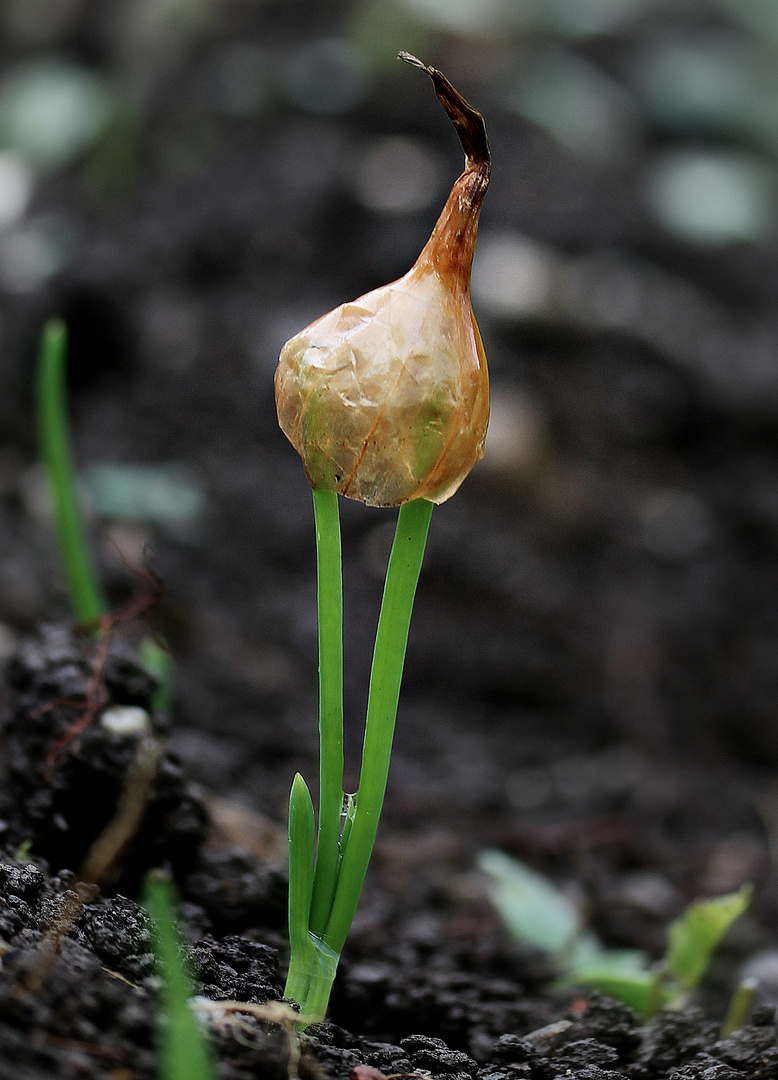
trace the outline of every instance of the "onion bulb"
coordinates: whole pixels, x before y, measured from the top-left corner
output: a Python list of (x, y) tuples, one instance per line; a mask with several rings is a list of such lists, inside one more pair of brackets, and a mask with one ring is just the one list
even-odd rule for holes
[(288, 341), (281, 353), (275, 379), (276, 402), (280, 426), (300, 455), (310, 484), (376, 506), (395, 506), (419, 497), (440, 504), (456, 491), (482, 453), (489, 415), (489, 386), (486, 358), (470, 299), (470, 276), (480, 210), (490, 175), (490, 156), (483, 118), (459, 94), (441, 72), (402, 52), (400, 58), (428, 73), (440, 101), (456, 129), (466, 155), (465, 169), (455, 182), (433, 232), (413, 267), (401, 278), (325, 314)]

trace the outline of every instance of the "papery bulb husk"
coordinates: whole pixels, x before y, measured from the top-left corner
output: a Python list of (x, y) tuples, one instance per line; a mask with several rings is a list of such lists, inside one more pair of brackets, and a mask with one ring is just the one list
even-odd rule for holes
[(414, 266), (404, 277), (328, 312), (294, 337), (282, 349), (275, 380), (279, 425), (301, 456), (311, 486), (331, 490), (373, 506), (395, 506), (419, 497), (439, 504), (453, 495), (482, 454), (489, 416), (489, 386), (486, 358), (470, 300), (470, 273), (481, 204), (489, 181), (490, 161), (483, 121), (439, 72), (402, 53), (402, 57), (431, 75), (439, 98), (456, 126), (467, 155), (466, 168), (453, 187), (433, 233)]

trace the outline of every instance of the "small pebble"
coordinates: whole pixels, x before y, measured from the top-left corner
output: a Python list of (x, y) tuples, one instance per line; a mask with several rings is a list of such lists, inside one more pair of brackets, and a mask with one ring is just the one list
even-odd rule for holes
[(566, 1034), (573, 1026), (573, 1022), (568, 1020), (561, 1020), (547, 1025), (527, 1034), (524, 1038), (526, 1042), (530, 1044), (538, 1051), (547, 1052), (558, 1047), (563, 1041)]
[(117, 705), (105, 710), (101, 715), (100, 720), (101, 726), (111, 733), (123, 737), (147, 734), (151, 728), (151, 723), (149, 715), (144, 709), (137, 706), (121, 706)]

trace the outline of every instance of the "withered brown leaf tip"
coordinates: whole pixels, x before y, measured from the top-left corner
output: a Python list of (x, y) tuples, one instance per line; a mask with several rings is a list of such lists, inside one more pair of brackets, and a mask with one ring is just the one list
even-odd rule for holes
[(455, 127), (466, 154), (466, 167), (455, 183), (430, 238), (413, 267), (404, 277), (339, 307), (313, 322), (284, 345), (274, 380), (279, 424), (301, 456), (311, 486), (331, 490), (373, 506), (391, 506), (422, 497), (438, 504), (452, 496), (482, 454), (489, 415), (489, 388), (486, 358), (470, 300), (470, 276), (480, 210), (490, 175), (490, 155), (483, 118), (462, 98), (441, 72), (402, 52), (399, 58), (425, 71), (432, 79), (437, 96)]

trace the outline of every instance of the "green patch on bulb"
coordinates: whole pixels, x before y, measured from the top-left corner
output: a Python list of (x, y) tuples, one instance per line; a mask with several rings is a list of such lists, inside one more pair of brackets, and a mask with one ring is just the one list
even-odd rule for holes
[(423, 399), (420, 403), (413, 421), (414, 434), (409, 440), (412, 447), (411, 463), (410, 467), (413, 477), (419, 480), (426, 480), (445, 448), (451, 426), (450, 419), (446, 414), (450, 411), (451, 396), (446, 385)]
[(314, 488), (332, 491), (338, 491), (347, 472), (342, 460), (345, 455), (344, 447), (338, 445), (331, 430), (329, 397), (324, 389), (316, 389), (309, 394), (302, 418), (302, 436), (301, 443), (304, 448), (303, 458), (308, 479)]

